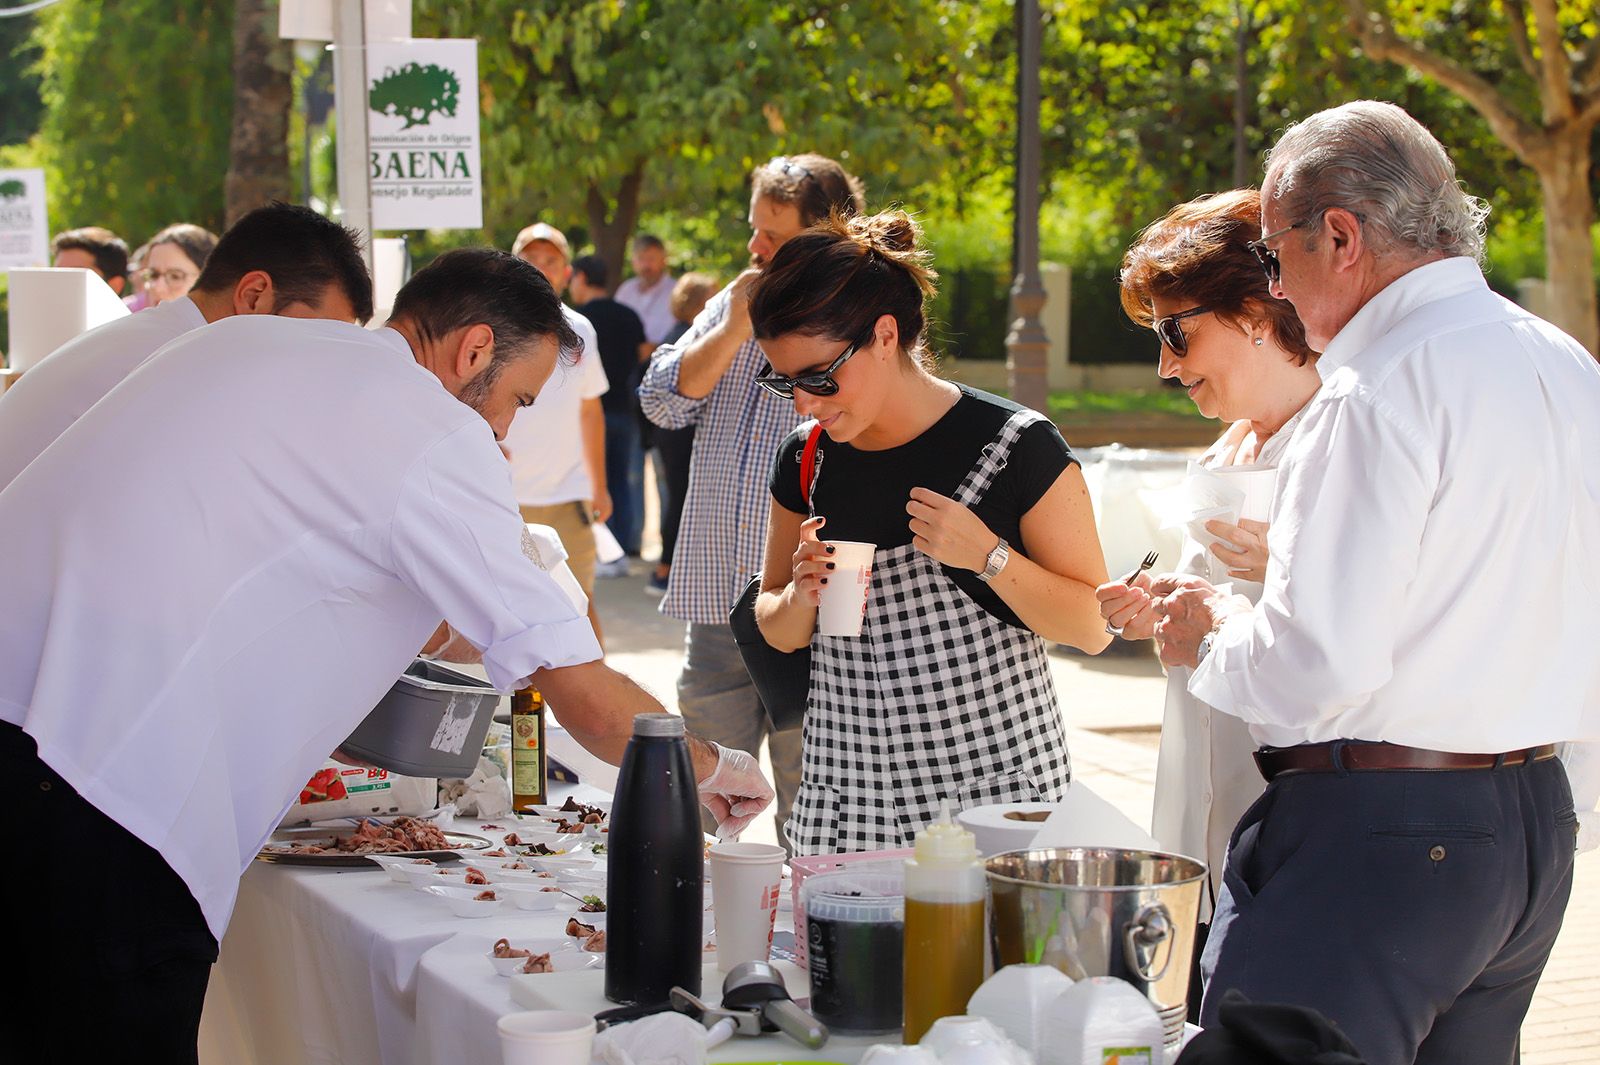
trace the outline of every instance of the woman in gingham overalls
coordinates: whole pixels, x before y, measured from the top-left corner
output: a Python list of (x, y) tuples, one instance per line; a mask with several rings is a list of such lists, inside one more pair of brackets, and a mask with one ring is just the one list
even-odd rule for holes
[[(924, 305), (934, 280), (911, 217), (893, 210), (873, 217), (836, 218), (789, 240), (751, 292), (752, 326), (772, 366), (758, 381), (810, 419), (784, 442), (772, 474), (773, 504), (757, 619), (769, 644), (784, 650), (812, 647), (811, 685), (804, 729), (803, 779), (787, 834), (796, 854), (906, 847), (948, 797), (963, 807), (999, 802), (1057, 800), (1070, 776), (1063, 724), (1046, 652), (1046, 639), (1097, 652), (1109, 642), (1093, 591), (1107, 576), (1083, 477), (1053, 425), (1036, 412), (933, 376), (924, 344)], [(815, 635), (818, 597), (833, 568), (823, 526), (831, 538), (876, 543), (864, 623), (859, 638)], [(801, 454), (813, 425), (822, 429), (813, 483), (803, 483)]]

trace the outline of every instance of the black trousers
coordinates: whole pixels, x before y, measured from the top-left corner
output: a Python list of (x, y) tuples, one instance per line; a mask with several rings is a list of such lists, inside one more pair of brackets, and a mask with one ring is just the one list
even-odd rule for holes
[(156, 852), (82, 798), (38, 757), (34, 741), (14, 725), (0, 722), (0, 800), (17, 835), (17, 858), (35, 873), (0, 876), (0, 907), (11, 930), (15, 976), (0, 1001), (0, 1057), (20, 1060), (121, 1060), (172, 1063), (196, 1063), (198, 1031), (210, 970), (219, 950), (197, 903), (181, 879)]
[(1577, 821), (1565, 770), (1554, 759), (1527, 765), (1463, 771), (1398, 771), (1291, 774), (1277, 778), (1236, 827), (1224, 879), (1234, 906), (1232, 921), (1213, 925), (1222, 942), (1202, 1011), (1202, 1025), (1214, 1023), (1222, 992), (1237, 987), (1253, 1000), (1311, 1006), (1337, 1023), (1373, 1065), (1509, 1065), (1519, 1060), (1519, 1030), (1562, 922), (1572, 883)]
[(660, 452), (665, 483), (666, 501), (660, 515), (662, 549), (660, 563), (669, 567), (673, 558), (690, 476), (690, 463), (695, 432), (693, 425), (682, 429), (669, 430), (656, 428), (651, 443)]

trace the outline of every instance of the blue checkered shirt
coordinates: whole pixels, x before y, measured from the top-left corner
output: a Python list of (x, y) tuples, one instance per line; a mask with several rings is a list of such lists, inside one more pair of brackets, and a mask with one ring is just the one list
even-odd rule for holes
[(655, 351), (638, 391), (644, 416), (665, 429), (696, 426), (688, 488), (667, 591), (660, 609), (669, 616), (694, 623), (727, 624), (729, 608), (745, 584), (763, 565), (766, 534), (772, 499), (768, 483), (772, 464), (782, 441), (802, 420), (791, 404), (760, 390), (753, 381), (767, 360), (753, 338), (741, 344), (727, 372), (707, 396), (697, 400), (677, 393), (682, 353), (727, 317), (729, 288), (713, 296), (684, 337)]

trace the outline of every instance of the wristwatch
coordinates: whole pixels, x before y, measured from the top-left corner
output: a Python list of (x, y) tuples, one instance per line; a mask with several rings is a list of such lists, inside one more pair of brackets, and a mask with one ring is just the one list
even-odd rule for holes
[(1003, 569), (1009, 560), (1009, 544), (1002, 538), (987, 556), (984, 569), (977, 574), (978, 578), (986, 584), (992, 581)]
[(1197, 654), (1196, 661), (1197, 667), (1209, 654), (1217, 631), (1213, 630), (1204, 634), (1200, 639), (1197, 646)]

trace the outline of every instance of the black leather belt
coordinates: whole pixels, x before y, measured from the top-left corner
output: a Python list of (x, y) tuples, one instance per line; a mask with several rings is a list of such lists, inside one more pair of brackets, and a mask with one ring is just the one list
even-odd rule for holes
[(1380, 742), (1330, 741), (1282, 748), (1265, 747), (1254, 752), (1255, 764), (1268, 783), (1285, 773), (1316, 772), (1405, 770), (1424, 771), (1480, 770), (1543, 761), (1556, 757), (1556, 745), (1550, 744), (1497, 754), (1470, 754), (1436, 751)]

